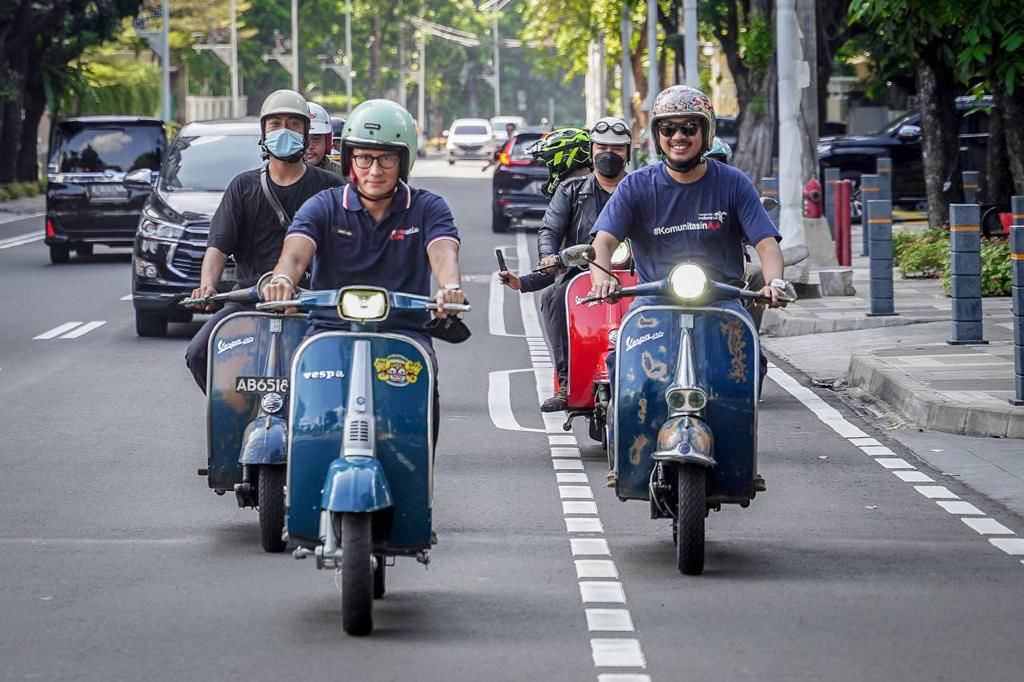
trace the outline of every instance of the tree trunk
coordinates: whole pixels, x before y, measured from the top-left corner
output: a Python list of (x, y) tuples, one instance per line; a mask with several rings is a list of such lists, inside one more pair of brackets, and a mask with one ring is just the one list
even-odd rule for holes
[(740, 111), (737, 134), (737, 150), (732, 163), (745, 172), (756, 184), (760, 183), (761, 178), (769, 175), (778, 125), (777, 98), (777, 70), (774, 60), (765, 74), (759, 78), (744, 78), (742, 87), (737, 79), (737, 100)]
[(33, 70), (29, 77), (25, 90), (24, 113), (16, 170), (17, 179), (21, 181), (35, 181), (39, 178), (38, 155), (38, 131), (40, 120), (45, 108), (46, 98), (42, 80), (38, 70)]
[(380, 13), (378, 11), (374, 16), (374, 32), (370, 48), (369, 65), (367, 76), (370, 91), (373, 96), (380, 96), (381, 90), (378, 81), (378, 77), (381, 55), (382, 25)]
[[(1002, 111), (1002, 119), (1006, 142), (1006, 150), (1009, 162), (1009, 167), (1013, 182), (1013, 195), (1024, 195), (1024, 89), (1018, 86), (1013, 95), (1007, 95), (1001, 98), (999, 107)], [(991, 149), (991, 139), (988, 147)]]
[(16, 176), (16, 169), (17, 151), (21, 136), (22, 120), (22, 95), (19, 87), (19, 92), (3, 103), (2, 118), (2, 131), (0, 131), (0, 148), (11, 152), (0, 154), (0, 184), (15, 182)]
[(997, 205), (1009, 205), (1009, 198), (1012, 191), (1012, 179), (1010, 174), (1004, 123), (1002, 113), (1002, 98), (1001, 88), (994, 86), (995, 105), (991, 112), (986, 158), (986, 167), (982, 178), (980, 195), (982, 203)]
[(955, 104), (955, 75), (939, 55), (938, 49), (922, 48), (919, 53), (915, 69), (922, 119), (922, 149), (928, 208), (928, 218), (931, 226), (948, 225), (949, 204), (962, 201), (962, 183), (960, 174), (958, 130), (959, 122)]

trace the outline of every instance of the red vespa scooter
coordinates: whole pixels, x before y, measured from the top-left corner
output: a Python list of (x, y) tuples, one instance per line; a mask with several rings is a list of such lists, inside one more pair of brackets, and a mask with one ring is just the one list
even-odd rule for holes
[[(607, 421), (611, 392), (606, 360), (609, 353), (615, 348), (619, 325), (629, 306), (629, 301), (621, 300), (614, 303), (584, 302), (592, 288), (589, 273), (582, 273), (574, 277), (566, 291), (567, 320), (569, 349), (568, 366), (567, 418), (562, 428), (569, 432), (574, 418), (584, 416), (589, 420), (589, 436), (607, 449), (608, 439)], [(613, 273), (625, 287), (632, 286), (638, 282), (633, 266), (628, 241), (622, 241), (612, 255)]]

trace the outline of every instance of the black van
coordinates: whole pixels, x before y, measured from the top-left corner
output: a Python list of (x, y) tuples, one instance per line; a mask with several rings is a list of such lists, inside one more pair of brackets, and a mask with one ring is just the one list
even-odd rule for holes
[(129, 172), (142, 170), (157, 173), (165, 155), (166, 139), (163, 122), (156, 118), (129, 116), (86, 116), (61, 120), (54, 128), (50, 142), (46, 204), (45, 243), (49, 246), (51, 263), (67, 263), (72, 250), (79, 254), (90, 254), (95, 244), (126, 247), (132, 245), (142, 208), (149, 192), (125, 187), (124, 178)]

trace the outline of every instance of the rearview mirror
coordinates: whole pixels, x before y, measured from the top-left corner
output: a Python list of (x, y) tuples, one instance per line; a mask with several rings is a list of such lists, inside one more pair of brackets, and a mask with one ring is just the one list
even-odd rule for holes
[(129, 189), (139, 191), (148, 191), (152, 189), (154, 183), (153, 178), (153, 174), (151, 170), (147, 168), (142, 168), (130, 172), (124, 176), (123, 184)]
[(765, 196), (761, 196), (760, 200), (764, 209), (767, 211), (771, 211), (775, 209), (779, 206), (779, 202), (774, 198)]
[(897, 133), (898, 139), (905, 141), (910, 141), (920, 139), (922, 130), (919, 126), (907, 124), (900, 127)]
[(559, 258), (564, 266), (581, 268), (586, 267), (593, 261), (596, 255), (594, 248), (590, 245), (575, 245), (562, 250), (559, 254)]

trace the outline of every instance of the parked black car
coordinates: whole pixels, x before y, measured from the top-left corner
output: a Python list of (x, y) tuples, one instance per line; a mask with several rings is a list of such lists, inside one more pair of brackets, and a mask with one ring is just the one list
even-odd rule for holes
[(140, 213), (149, 189), (130, 189), (124, 183), (125, 176), (132, 171), (150, 175), (159, 169), (166, 150), (166, 140), (163, 122), (157, 118), (114, 116), (88, 116), (61, 120), (54, 127), (50, 142), (46, 202), (45, 242), (49, 247), (51, 263), (68, 262), (72, 250), (79, 254), (90, 254), (95, 244), (111, 246), (128, 246), (132, 244)]
[(543, 162), (534, 160), (525, 150), (544, 135), (544, 131), (519, 131), (498, 150), (492, 186), (492, 231), (496, 233), (508, 232), (515, 221), (543, 219), (549, 200), (542, 194), (542, 188), (548, 180), (548, 172)]
[[(142, 336), (161, 336), (166, 333), (168, 321), (187, 321), (191, 315), (178, 306), (179, 299), (198, 285), (211, 220), (229, 183), (239, 173), (259, 167), (262, 163), (258, 141), (261, 134), (257, 120), (193, 122), (184, 126), (171, 145), (157, 180), (143, 208), (134, 242), (132, 292), (137, 335)], [(233, 268), (227, 267), (221, 285), (227, 289), (234, 284)]]
[[(818, 148), (818, 154), (822, 178), (826, 168), (840, 168), (842, 179), (850, 179), (854, 184), (854, 217), (860, 216), (859, 185), (861, 174), (875, 174), (877, 158), (888, 157), (892, 159), (892, 180), (893, 204), (908, 208), (921, 208), (926, 203), (926, 194), (921, 139), (921, 113), (911, 112), (889, 124), (874, 134), (821, 138)], [(992, 104), (985, 99), (981, 104), (973, 97), (960, 97), (955, 101), (960, 120), (960, 167), (953, 171), (974, 170), (984, 171), (988, 137), (989, 115), (986, 108)]]

